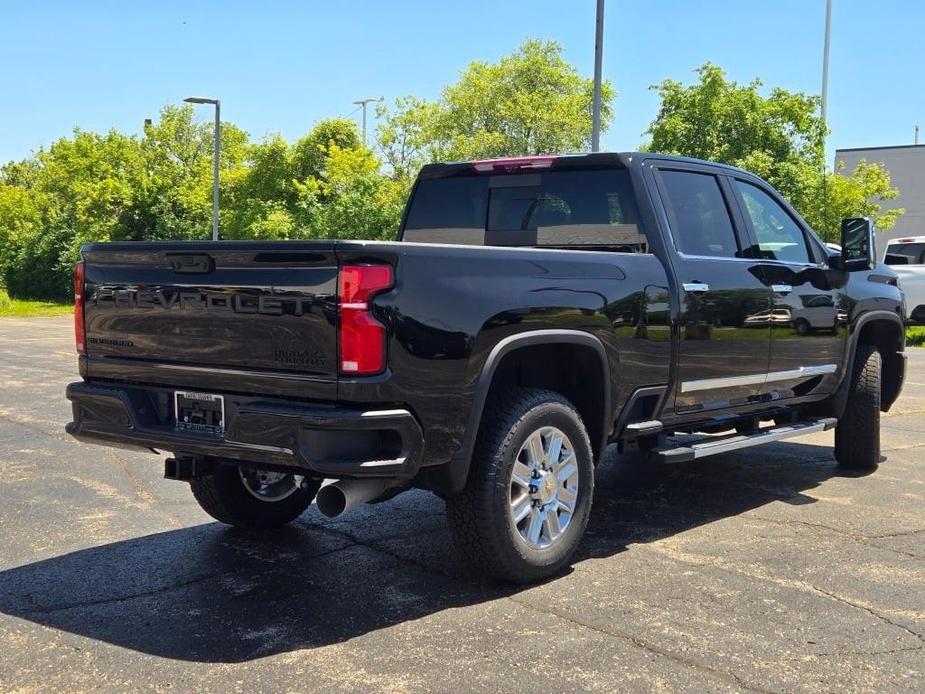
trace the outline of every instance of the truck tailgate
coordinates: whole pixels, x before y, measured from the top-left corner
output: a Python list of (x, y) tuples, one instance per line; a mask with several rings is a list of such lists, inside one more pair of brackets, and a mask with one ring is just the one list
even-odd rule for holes
[(268, 242), (95, 244), (84, 247), (87, 356), (92, 363), (110, 361), (186, 365), (201, 370), (245, 370), (249, 372), (284, 373), (335, 381), (337, 361), (336, 261), (333, 242), (276, 243)]

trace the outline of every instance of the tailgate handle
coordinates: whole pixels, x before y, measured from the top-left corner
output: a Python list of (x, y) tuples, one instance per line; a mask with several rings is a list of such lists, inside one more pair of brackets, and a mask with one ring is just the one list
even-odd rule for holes
[(214, 262), (210, 255), (204, 254), (169, 254), (167, 257), (172, 266), (173, 270), (178, 273), (206, 273), (211, 272), (214, 268)]

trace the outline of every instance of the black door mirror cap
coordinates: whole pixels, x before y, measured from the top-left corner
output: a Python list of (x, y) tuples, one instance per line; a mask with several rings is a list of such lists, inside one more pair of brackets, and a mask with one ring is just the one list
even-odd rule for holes
[(844, 218), (841, 225), (841, 251), (840, 264), (842, 270), (849, 271), (872, 270), (876, 264), (875, 231), (873, 221), (868, 217)]

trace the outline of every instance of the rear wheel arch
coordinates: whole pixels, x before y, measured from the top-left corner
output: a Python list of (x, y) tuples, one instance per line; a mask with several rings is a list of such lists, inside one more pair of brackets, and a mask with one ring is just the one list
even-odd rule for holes
[[(456, 467), (452, 486), (459, 488), (465, 481), (487, 398), (493, 389), (512, 386), (543, 388), (559, 392), (573, 403), (581, 416), (588, 431), (595, 457), (603, 454), (611, 422), (611, 375), (607, 354), (602, 342), (593, 334), (579, 330), (549, 329), (520, 333), (503, 338), (493, 347), (479, 373), (462, 444), (451, 465)], [(538, 374), (537, 365), (550, 362), (554, 365), (545, 378)]]

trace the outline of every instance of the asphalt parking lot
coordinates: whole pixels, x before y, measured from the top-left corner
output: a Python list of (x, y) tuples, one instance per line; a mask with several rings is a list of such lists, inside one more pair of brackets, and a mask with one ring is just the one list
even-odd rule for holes
[(70, 318), (0, 320), (0, 692), (63, 690), (390, 691), (756, 690), (760, 691), (925, 690), (925, 350), (911, 350), (905, 393), (883, 423), (884, 464), (866, 477), (838, 476), (831, 451), (832, 432), (675, 467), (650, 468), (610, 458), (600, 466), (594, 511), (579, 557), (568, 574), (540, 586), (517, 589), (483, 585), (465, 577), (451, 552), (441, 500), (416, 491), (329, 522), (312, 508), (292, 527), (263, 540), (215, 524), (198, 508), (185, 484), (163, 480), (161, 457), (79, 444), (62, 430), (71, 415), (63, 387), (77, 377)]

